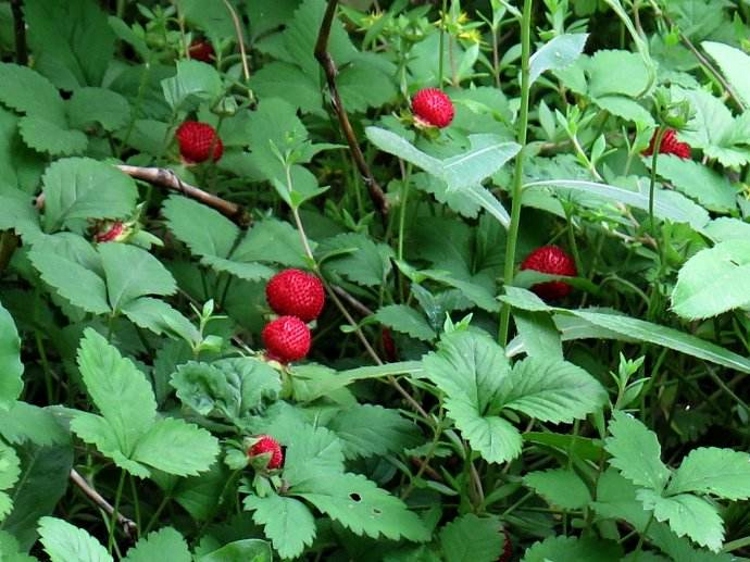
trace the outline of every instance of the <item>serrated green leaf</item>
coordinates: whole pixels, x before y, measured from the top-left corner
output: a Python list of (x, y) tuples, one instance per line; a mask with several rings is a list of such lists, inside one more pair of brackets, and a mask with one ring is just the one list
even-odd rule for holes
[(305, 256), (305, 251), (298, 232), (287, 222), (269, 218), (256, 222), (232, 253), (231, 260), (245, 263), (258, 262), (269, 263), (276, 263), (291, 267), (307, 267)]
[(180, 533), (171, 527), (166, 527), (156, 531), (152, 532), (138, 540), (134, 546), (127, 551), (126, 556), (121, 560), (124, 562), (150, 562), (166, 558), (171, 562), (191, 562), (192, 557), (185, 540)]
[(177, 285), (171, 274), (160, 261), (144, 249), (126, 244), (109, 243), (99, 245), (98, 250), (105, 275), (109, 302), (112, 310), (118, 311), (137, 298), (148, 295), (160, 295), (164, 296), (172, 294), (176, 291)]
[(439, 535), (440, 543), (446, 562), (496, 562), (502, 553), (505, 540), (501, 523), (495, 517), (482, 517), (469, 513), (455, 519), (442, 528)]
[(574, 34), (565, 34), (556, 36), (544, 45), (532, 55), (530, 62), (530, 75), (529, 80), (532, 85), (540, 75), (548, 70), (560, 70), (566, 68), (576, 60), (582, 53), (586, 43), (589, 34), (585, 33), (576, 33)]
[(645, 509), (652, 510), (657, 521), (666, 522), (677, 536), (687, 536), (702, 546), (705, 546), (715, 552), (719, 551), (722, 545), (724, 534), (723, 522), (715, 506), (703, 499), (691, 494), (681, 494), (668, 497), (661, 497), (656, 490), (642, 489), (637, 492), (638, 499), (642, 502)]
[(177, 239), (186, 244), (192, 253), (201, 256), (213, 256), (223, 258), (228, 257), (240, 232), (237, 226), (217, 211), (189, 198), (172, 195), (162, 204), (162, 213), (166, 219), (168, 227)]
[(205, 265), (217, 272), (225, 272), (247, 281), (258, 281), (270, 279), (274, 274), (274, 270), (267, 266), (257, 263), (245, 263), (212, 256), (203, 256), (201, 259), (201, 264)]
[(582, 538), (555, 536), (534, 544), (526, 550), (521, 562), (598, 562), (619, 560), (622, 555), (622, 549), (617, 543), (588, 538)]
[(0, 82), (6, 85), (0, 93), (0, 102), (10, 108), (23, 113), (44, 117), (48, 120), (61, 126), (65, 125), (65, 118), (64, 105), (55, 86), (46, 78), (36, 71), (28, 67), (10, 63), (1, 63), (0, 68)]
[(112, 426), (101, 416), (86, 412), (76, 412), (70, 424), (71, 430), (83, 441), (94, 445), (100, 453), (109, 458), (118, 466), (133, 475), (143, 478), (148, 477), (150, 473), (147, 467), (131, 459), (129, 454), (125, 454), (122, 450), (121, 440)]
[(29, 43), (35, 54), (35, 67), (52, 81), (60, 89), (72, 91), (82, 86), (100, 86), (106, 71), (111, 61), (114, 50), (115, 35), (108, 25), (106, 13), (92, 0), (31, 0), (25, 7), (25, 15), (29, 29), (28, 33)]
[(54, 156), (70, 156), (84, 153), (88, 145), (88, 139), (82, 131), (68, 129), (66, 124), (61, 124), (35, 114), (23, 116), (19, 121), (19, 133), (27, 146), (39, 152), (44, 152)]
[(183, 420), (172, 418), (165, 418), (157, 421), (140, 437), (133, 450), (132, 459), (168, 473), (180, 476), (196, 475), (209, 469), (215, 460), (219, 452), (218, 440), (207, 431), (193, 424), (187, 423)]
[(58, 422), (50, 411), (23, 401), (14, 401), (7, 410), (0, 409), (0, 435), (11, 444), (20, 444), (30, 441), (38, 445), (58, 445), (68, 443), (69, 435)]
[(203, 62), (192, 60), (182, 60), (177, 62), (177, 71), (175, 77), (162, 80), (162, 88), (165, 99), (173, 110), (188, 110), (192, 108), (192, 101), (197, 100), (214, 101), (223, 93), (222, 77), (214, 67)]
[[(600, 50), (583, 63), (589, 78), (588, 89), (589, 95), (594, 98), (606, 95), (622, 95), (632, 98), (637, 98), (643, 95), (649, 89), (652, 80), (645, 62), (639, 54), (623, 50)], [(617, 68), (629, 78), (622, 81), (620, 73), (612, 73), (612, 68)]]
[(308, 507), (297, 499), (279, 496), (274, 494), (266, 497), (248, 496), (243, 500), (243, 505), (246, 510), (253, 511), (253, 519), (258, 525), (263, 525), (266, 536), (272, 541), (274, 548), (282, 558), (294, 558), (302, 554), (306, 546), (310, 546), (316, 535), (316, 527), (314, 518)]
[(32, 556), (26, 554), (22, 554), (17, 539), (11, 534), (3, 530), (0, 530), (0, 553), (3, 553), (3, 562), (38, 562), (38, 559)]
[(40, 541), (50, 558), (50, 562), (112, 562), (113, 558), (108, 554), (106, 549), (93, 537), (84, 530), (62, 520), (52, 517), (46, 516), (39, 519), (39, 527)]
[(131, 301), (124, 305), (121, 311), (129, 320), (138, 326), (150, 330), (158, 335), (165, 334), (181, 338), (191, 344), (199, 340), (200, 336), (198, 329), (180, 312), (163, 301), (147, 297), (142, 297)]
[(552, 505), (571, 510), (584, 509), (592, 499), (590, 491), (579, 475), (574, 470), (561, 468), (528, 473), (523, 478), (524, 484), (532, 489)]
[(0, 412), (9, 410), (13, 405), (23, 389), (23, 382), (22, 378), (24, 367), (20, 360), (21, 342), (13, 318), (7, 310), (0, 303)]
[(43, 189), (45, 196), (45, 207), (44, 224), (46, 232), (54, 232), (65, 227), (77, 227), (71, 222), (83, 219), (126, 218), (132, 214), (137, 199), (137, 190), (134, 180), (112, 166), (89, 158), (70, 158), (56, 161), (47, 168), (43, 178)]
[(510, 389), (505, 391), (500, 399), (504, 407), (525, 413), (540, 420), (555, 423), (565, 422), (569, 423), (576, 419), (582, 419), (588, 414), (600, 409), (607, 400), (607, 393), (600, 383), (582, 368), (566, 361), (537, 357), (529, 357), (514, 364), (510, 379)]
[(345, 459), (341, 440), (331, 431), (324, 427), (315, 427), (302, 420), (295, 420), (291, 418), (288, 406), (283, 406), (280, 414), (268, 429), (269, 433), (287, 446), (284, 467), (284, 478), (291, 486), (304, 485), (309, 478), (313, 478), (320, 474), (337, 474), (343, 472)]
[(85, 87), (76, 90), (66, 105), (70, 125), (75, 128), (84, 129), (94, 123), (98, 124), (106, 131), (111, 132), (125, 126), (130, 118), (130, 106), (127, 100), (119, 94), (111, 90), (103, 88)]
[(391, 249), (385, 245), (373, 242), (371, 238), (363, 234), (357, 233), (343, 233), (322, 242), (319, 246), (317, 252), (322, 256), (329, 254), (336, 256), (326, 260), (323, 264), (324, 269), (342, 276), (355, 283), (370, 287), (378, 286), (384, 283), (387, 276), (391, 272), (390, 258), (394, 255)]
[(374, 317), (381, 323), (398, 332), (405, 333), (412, 337), (428, 342), (434, 340), (437, 334), (422, 315), (411, 307), (404, 305), (389, 305), (379, 308)]
[(92, 400), (116, 435), (123, 454), (129, 457), (140, 437), (153, 425), (156, 414), (156, 404), (151, 387), (144, 374), (128, 359), (122, 357), (118, 350), (92, 329), (86, 329), (78, 351), (78, 363), (83, 381)]
[(248, 84), (257, 94), (260, 99), (270, 99), (277, 98), (282, 99), (303, 112), (308, 113), (319, 111), (323, 103), (320, 86), (315, 77), (307, 74), (294, 64), (278, 61), (274, 61), (264, 65), (253, 74)]
[(281, 382), (278, 372), (266, 364), (251, 358), (221, 360), (211, 364), (194, 362), (189, 362), (178, 367), (171, 380), (170, 384), (176, 389), (178, 398), (185, 404), (204, 416), (217, 415), (239, 424), (254, 409), (259, 407), (265, 397), (274, 397), (281, 389)]
[(718, 243), (712, 248), (701, 250), (689, 259), (681, 269), (671, 296), (673, 311), (686, 319), (700, 319), (718, 315), (729, 310), (750, 304), (750, 289), (744, 281), (750, 271), (750, 242), (741, 238)]
[(13, 505), (13, 501), (6, 491), (15, 485), (21, 473), (20, 466), (20, 461), (13, 448), (1, 441), (0, 442), (0, 522), (4, 520), (11, 510)]
[(105, 283), (102, 278), (92, 271), (65, 256), (59, 255), (47, 247), (41, 244), (37, 244), (30, 250), (28, 255), (31, 262), (40, 274), (43, 280), (61, 296), (75, 306), (94, 314), (105, 314), (110, 312)]
[(365, 535), (375, 538), (381, 535), (391, 539), (403, 538), (414, 541), (429, 541), (430, 534), (421, 519), (414, 513), (410, 511), (402, 501), (380, 488), (373, 482), (361, 475), (348, 473), (344, 474), (329, 473), (325, 474), (320, 473), (291, 488), (290, 494), (304, 499), (312, 504), (318, 509), (357, 535)]
[(417, 446), (420, 442), (420, 433), (414, 423), (406, 419), (396, 410), (368, 404), (358, 404), (349, 408), (341, 410), (326, 424), (328, 428), (336, 433), (343, 441), (344, 453), (347, 459), (359, 457), (383, 456), (390, 453), (398, 453), (408, 448)]
[(380, 64), (381, 60), (376, 58), (372, 60), (365, 55), (360, 55), (350, 63), (342, 68), (336, 79), (343, 106), (350, 112), (364, 112), (371, 107), (380, 107), (394, 99), (398, 93), (393, 80), (393, 72), (389, 73), (384, 70)]
[(712, 41), (702, 41), (701, 46), (716, 62), (724, 75), (743, 104), (745, 109), (750, 108), (750, 57), (742, 51), (729, 45)]
[(618, 469), (624, 477), (639, 486), (643, 486), (660, 492), (665, 486), (671, 474), (670, 470), (661, 460), (661, 447), (655, 434), (639, 421), (627, 414), (620, 411), (615, 411), (609, 424), (609, 431), (611, 436), (606, 439), (605, 449), (611, 454), (610, 464)]
[[(517, 343), (522, 351), (531, 357), (545, 357), (557, 359), (563, 359), (561, 335), (552, 318), (548, 313), (516, 310), (513, 315), (514, 323), (518, 332)], [(507, 353), (516, 348), (513, 341), (507, 345)]]
[(670, 495), (691, 492), (701, 494), (709, 494), (731, 500), (747, 499), (750, 495), (750, 455), (744, 452), (712, 447), (703, 447), (691, 451), (682, 461), (669, 483), (666, 493)]

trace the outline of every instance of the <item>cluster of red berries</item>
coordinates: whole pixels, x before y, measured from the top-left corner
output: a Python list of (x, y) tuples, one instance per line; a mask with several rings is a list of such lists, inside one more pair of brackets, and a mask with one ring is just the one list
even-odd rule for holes
[[(658, 153), (663, 154), (673, 154), (683, 159), (687, 159), (691, 158), (691, 148), (689, 144), (677, 140), (676, 131), (672, 129), (667, 129), (663, 136), (658, 149)], [(652, 156), (655, 149), (656, 137), (658, 132), (658, 128), (652, 136), (648, 148), (643, 153), (644, 156)]]
[(247, 450), (247, 457), (251, 460), (264, 455), (268, 457), (265, 465), (265, 469), (270, 470), (278, 469), (283, 465), (284, 457), (282, 449), (278, 441), (268, 435), (260, 435), (255, 441)]
[[(553, 245), (546, 245), (538, 248), (531, 252), (521, 264), (520, 270), (531, 270), (547, 274), (573, 277), (577, 275), (577, 270), (574, 259), (562, 249)], [(529, 288), (541, 298), (547, 301), (557, 300), (566, 296), (571, 292), (572, 288), (569, 284), (563, 281), (556, 280), (536, 284)]]
[(307, 323), (316, 319), (322, 311), (325, 301), (325, 291), (321, 280), (313, 274), (297, 269), (292, 268), (283, 270), (270, 279), (266, 286), (266, 299), (271, 309), (279, 316), (267, 324), (261, 333), (269, 358), (284, 364), (302, 359), (308, 354), (311, 344), (311, 334)]
[(450, 98), (442, 91), (436, 88), (425, 88), (416, 92), (412, 98), (411, 105), (415, 123), (419, 128), (446, 128), (452, 121), (455, 113), (453, 104)]
[(224, 148), (222, 141), (213, 127), (206, 123), (195, 121), (185, 121), (178, 128), (176, 132), (176, 138), (178, 143), (180, 154), (186, 163), (201, 163), (211, 159), (215, 162), (222, 157)]

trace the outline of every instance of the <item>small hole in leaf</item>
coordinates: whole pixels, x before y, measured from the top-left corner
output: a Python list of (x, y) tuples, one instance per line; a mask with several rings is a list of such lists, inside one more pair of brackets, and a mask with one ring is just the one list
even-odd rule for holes
[(360, 502), (362, 498), (361, 497), (359, 494), (355, 493), (351, 493), (349, 496), (351, 500), (356, 502)]
[(382, 511), (374, 507), (372, 511), (374, 515), (378, 516), (382, 514)]

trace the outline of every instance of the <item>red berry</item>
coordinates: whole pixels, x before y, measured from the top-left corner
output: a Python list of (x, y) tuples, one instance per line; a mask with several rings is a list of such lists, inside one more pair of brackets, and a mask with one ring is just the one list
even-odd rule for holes
[(325, 291), (322, 283), (317, 276), (298, 269), (285, 269), (270, 279), (266, 286), (266, 295), (267, 301), (272, 310), (278, 314), (295, 316), (306, 322), (310, 322), (318, 317), (322, 310), (325, 300)]
[(284, 461), (283, 452), (279, 443), (275, 439), (268, 435), (261, 435), (258, 439), (247, 451), (247, 456), (250, 458), (256, 457), (265, 454), (270, 454), (270, 456), (266, 466), (267, 469), (276, 469), (281, 467)]
[(180, 153), (184, 160), (191, 163), (198, 163), (203, 162), (211, 158), (215, 161), (219, 160), (223, 153), (223, 143), (213, 127), (206, 123), (191, 121), (184, 121), (176, 131), (176, 136), (179, 146)]
[(446, 94), (437, 88), (426, 88), (418, 91), (412, 98), (412, 111), (418, 126), (443, 128), (448, 126), (454, 118), (454, 107), (452, 102)]
[(511, 539), (509, 533), (504, 528), (503, 532), (504, 536), (504, 540), (503, 551), (497, 561), (498, 562), (510, 562), (513, 550), (512, 545)]
[(106, 225), (105, 228), (94, 234), (94, 240), (99, 243), (119, 241), (125, 238), (126, 234), (125, 224), (121, 221), (118, 220)]
[[(532, 270), (551, 275), (576, 276), (577, 272), (574, 260), (563, 250), (557, 246), (549, 245), (538, 248), (529, 254), (520, 266), (520, 270)], [(555, 300), (565, 297), (571, 292), (572, 288), (568, 283), (561, 281), (550, 281), (532, 285), (531, 290), (544, 300)]]
[[(691, 156), (691, 148), (689, 144), (677, 140), (676, 133), (673, 129), (667, 129), (664, 134), (661, 141), (658, 152), (661, 154), (672, 154), (684, 159), (689, 159)], [(643, 155), (648, 156), (653, 154), (658, 129), (654, 133), (650, 141), (649, 147), (643, 152)]]
[(266, 325), (262, 332), (262, 338), (267, 350), (268, 357), (284, 364), (304, 358), (310, 350), (311, 344), (311, 334), (307, 325), (300, 319), (294, 316), (281, 316)]
[(207, 63), (211, 63), (215, 58), (215, 53), (211, 43), (202, 39), (196, 39), (191, 42), (188, 50), (189, 58)]

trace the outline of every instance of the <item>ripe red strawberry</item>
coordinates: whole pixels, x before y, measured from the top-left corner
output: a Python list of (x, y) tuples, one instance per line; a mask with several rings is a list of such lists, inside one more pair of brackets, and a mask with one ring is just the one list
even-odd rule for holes
[(446, 94), (437, 88), (426, 88), (418, 91), (412, 98), (411, 105), (417, 126), (422, 127), (432, 127), (443, 128), (448, 126), (454, 118), (454, 107), (452, 102)]
[(325, 299), (325, 291), (322, 283), (318, 277), (314, 275), (301, 270), (292, 268), (283, 270), (271, 278), (266, 287), (266, 295), (267, 301), (272, 310), (278, 314), (295, 316), (306, 322), (310, 322), (319, 316), (324, 305)]
[(191, 121), (184, 121), (176, 131), (176, 137), (178, 142), (180, 153), (184, 160), (191, 163), (200, 163), (212, 158), (214, 162), (219, 160), (223, 153), (223, 143), (213, 127), (206, 123)]
[(287, 315), (279, 317), (267, 324), (262, 332), (262, 338), (267, 350), (267, 356), (284, 364), (304, 358), (310, 350), (311, 344), (311, 334), (307, 325), (299, 318)]
[[(520, 265), (520, 270), (531, 270), (552, 275), (576, 276), (577, 272), (574, 260), (563, 250), (557, 246), (549, 245), (534, 249)], [(550, 281), (532, 285), (531, 290), (544, 300), (555, 300), (565, 297), (571, 292), (572, 288), (568, 283), (561, 281)]]
[(251, 459), (258, 456), (266, 454), (270, 454), (266, 467), (268, 469), (276, 469), (281, 467), (284, 461), (283, 452), (279, 443), (272, 437), (268, 435), (260, 435), (257, 440), (247, 451), (247, 456)]
[(497, 561), (498, 562), (510, 562), (512, 554), (513, 549), (511, 539), (509, 533), (504, 528), (503, 532), (505, 541), (504, 540), (503, 551)]
[(215, 52), (212, 46), (208, 41), (201, 39), (194, 39), (191, 43), (188, 49), (189, 58), (207, 63), (211, 63), (215, 58)]
[[(691, 156), (691, 148), (689, 144), (677, 140), (675, 130), (671, 129), (667, 129), (664, 134), (661, 141), (658, 152), (661, 154), (672, 154), (684, 159), (689, 159)], [(643, 153), (644, 156), (649, 156), (653, 154), (656, 137), (658, 130), (653, 133), (649, 146)]]

